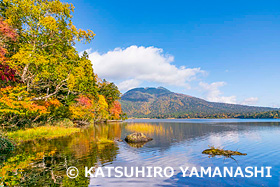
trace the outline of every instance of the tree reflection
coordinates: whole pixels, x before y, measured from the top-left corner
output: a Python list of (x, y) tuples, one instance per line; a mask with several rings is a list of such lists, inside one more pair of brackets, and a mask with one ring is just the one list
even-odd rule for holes
[[(83, 175), (85, 166), (92, 167), (97, 167), (100, 162), (102, 164), (113, 161), (118, 153), (118, 145), (112, 141), (116, 137), (120, 137), (121, 133), (121, 124), (108, 125), (104, 124), (105, 125), (91, 126), (86, 129), (82, 130), (82, 132), (66, 137), (48, 140), (44, 139), (36, 140), (23, 143), (19, 145), (15, 152), (3, 162), (1, 164), (0, 174), (1, 174), (0, 184), (8, 186), (36, 186), (34, 185), (43, 186), (87, 186), (89, 183), (89, 178), (87, 178)], [(71, 179), (66, 176), (66, 171), (69, 166), (74, 166), (78, 168), (80, 174), (77, 178)], [(101, 140), (108, 139), (108, 142), (99, 143), (100, 138)]]

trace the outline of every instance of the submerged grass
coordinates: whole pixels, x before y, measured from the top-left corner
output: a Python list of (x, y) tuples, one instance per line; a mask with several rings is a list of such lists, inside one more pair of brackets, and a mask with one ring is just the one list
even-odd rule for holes
[(114, 143), (114, 141), (107, 138), (101, 137), (103, 138), (98, 139), (97, 144), (103, 144)]
[(217, 155), (226, 156), (226, 157), (230, 157), (234, 155), (247, 155), (246, 153), (242, 153), (237, 151), (226, 150), (218, 148), (216, 148), (213, 146), (211, 146), (210, 149), (207, 149), (202, 152), (202, 154), (207, 154), (212, 156), (213, 157)]
[(80, 130), (79, 128), (72, 128), (74, 127), (69, 128), (57, 126), (40, 126), (42, 127), (38, 127), (21, 130), (6, 133), (6, 137), (7, 136), (17, 142), (27, 141), (36, 139), (45, 138), (53, 138), (70, 135), (71, 134), (77, 132), (81, 131)]

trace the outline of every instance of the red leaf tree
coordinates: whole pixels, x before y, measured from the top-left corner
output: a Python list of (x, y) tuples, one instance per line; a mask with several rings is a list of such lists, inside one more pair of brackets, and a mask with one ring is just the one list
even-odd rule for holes
[(17, 37), (17, 35), (15, 31), (1, 18), (0, 19), (0, 63), (0, 86), (2, 87), (7, 86), (7, 83), (12, 82), (18, 82), (18, 79), (16, 79), (16, 71), (11, 68), (7, 65), (5, 64), (6, 58), (7, 48), (9, 44), (9, 42), (15, 42)]
[(120, 119), (120, 115), (122, 112), (121, 107), (121, 103), (120, 105), (119, 101), (115, 101), (114, 100), (113, 105), (110, 109), (110, 113), (112, 117), (112, 118), (117, 120)]

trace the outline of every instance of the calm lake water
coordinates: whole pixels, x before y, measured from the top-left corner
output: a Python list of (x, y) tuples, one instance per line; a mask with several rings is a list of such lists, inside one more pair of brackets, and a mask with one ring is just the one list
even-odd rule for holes
[[(78, 133), (65, 137), (49, 140), (37, 140), (21, 144), (17, 150), (13, 154), (6, 157), (1, 166), (7, 172), (3, 176), (18, 185), (39, 186), (59, 185), (72, 186), (194, 186), (280, 186), (280, 120), (129, 120), (123, 123), (116, 123), (91, 126), (83, 129)], [(169, 166), (175, 169), (174, 174), (171, 178), (162, 177), (140, 178), (133, 177), (131, 178), (125, 177), (119, 178), (111, 177), (84, 178), (84, 166), (93, 167), (129, 167), (165, 167)], [(217, 166), (222, 170), (223, 167), (239, 167), (244, 168), (248, 166), (256, 167), (267, 166), (271, 166), (271, 178), (254, 177), (250, 178), (243, 178), (239, 176), (235, 178), (227, 177), (223, 178), (219, 177), (183, 177), (179, 167), (206, 167), (212, 167), (213, 169)], [(110, 142), (104, 143), (104, 140), (113, 140), (119, 138), (123, 139), (132, 132), (142, 132), (155, 139), (143, 145), (130, 145), (125, 142)], [(241, 152), (248, 154), (245, 156), (234, 156), (233, 159), (220, 156), (210, 157), (201, 152), (209, 146), (213, 146)], [(66, 168), (73, 165), (79, 169), (80, 175), (75, 179), (69, 179), (66, 175)], [(18, 175), (12, 175), (16, 170)]]

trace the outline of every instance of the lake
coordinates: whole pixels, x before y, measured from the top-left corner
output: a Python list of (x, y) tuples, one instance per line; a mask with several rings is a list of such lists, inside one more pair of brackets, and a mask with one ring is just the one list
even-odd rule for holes
[[(100, 124), (82, 128), (81, 132), (65, 137), (49, 140), (43, 139), (22, 143), (14, 153), (3, 158), (1, 166), (5, 172), (3, 175), (17, 185), (25, 185), (32, 186), (36, 184), (40, 186), (58, 185), (75, 186), (188, 186), (280, 186), (280, 125), (280, 120), (269, 120), (209, 119), (167, 120), (130, 120), (120, 123)], [(85, 166), (98, 168), (113, 167), (154, 167), (174, 167), (174, 174), (170, 177), (118, 177), (99, 177), (85, 178), (84, 173)], [(252, 177), (248, 178), (239, 176), (235, 177), (207, 177), (184, 177), (180, 167), (199, 168), (203, 167), (220, 168), (226, 167), (235, 169), (239, 167), (243, 169), (249, 167), (271, 167), (271, 177)], [(211, 146), (247, 153), (247, 156), (235, 156), (228, 158), (221, 156), (210, 157), (201, 152)], [(109, 140), (122, 139), (131, 132), (142, 132), (154, 139), (146, 144), (129, 144), (117, 141), (113, 142)], [(72, 180), (66, 176), (66, 168), (73, 166), (79, 169), (79, 176)], [(16, 169), (17, 175), (12, 174)]]

